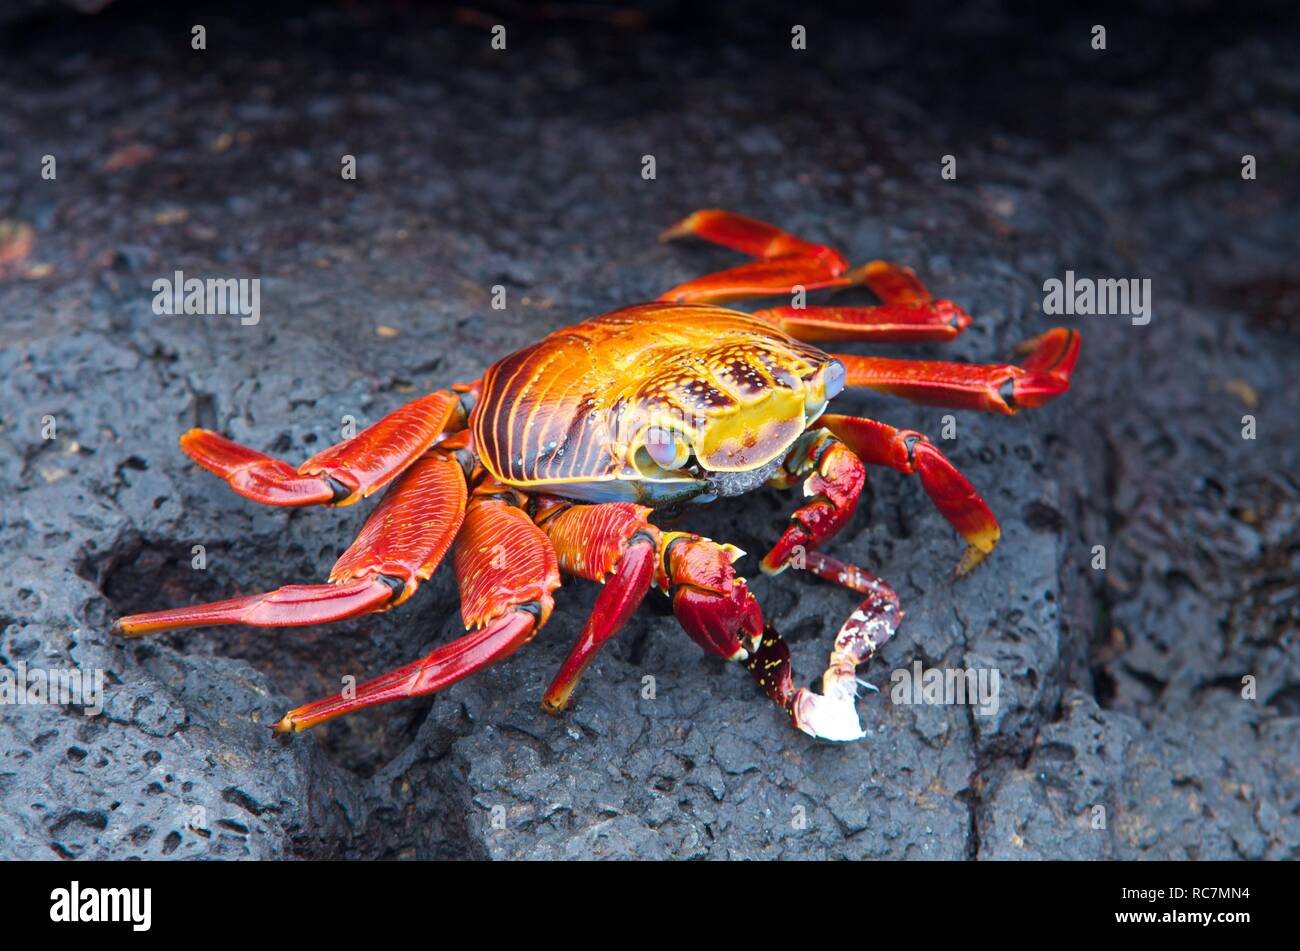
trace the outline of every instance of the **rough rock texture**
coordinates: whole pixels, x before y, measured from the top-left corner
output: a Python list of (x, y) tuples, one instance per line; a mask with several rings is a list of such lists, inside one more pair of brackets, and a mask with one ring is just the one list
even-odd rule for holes
[[(286, 11), (273, 27), (252, 11), (152, 21), (126, 3), (90, 19), (48, 8), (5, 25), (0, 49), (0, 216), (35, 229), (30, 253), (0, 266), (0, 481), (11, 489), (0, 524), (0, 665), (106, 671), (103, 715), (54, 706), (0, 706), (0, 857), (1296, 857), (1300, 843), (1298, 446), (1295, 239), (1300, 182), (1286, 171), (1300, 149), (1300, 55), (1264, 16), (1198, 23), (1172, 3), (1140, 18), (1110, 14), (1107, 52), (1089, 49), (1091, 19), (1026, 21), (983, 3), (950, 20), (925, 10), (887, 29), (808, 10), (809, 51), (790, 50), (790, 23), (757, 10), (748, 15), (584, 22), (508, 19), (508, 50), (492, 51), (484, 21), (360, 10)], [(1047, 408), (1011, 419), (957, 413), (956, 439), (938, 442), (1001, 516), (1003, 544), (970, 579), (950, 580), (961, 545), (912, 481), (874, 474), (855, 525), (831, 549), (889, 578), (908, 611), (899, 635), (865, 676), (886, 690), (859, 702), (872, 734), (853, 746), (819, 745), (796, 733), (740, 670), (702, 656), (663, 609), (644, 608), (586, 675), (571, 716), (548, 719), (537, 701), (595, 598), (590, 584), (567, 586), (546, 632), (512, 660), (426, 701), (389, 704), (280, 743), (264, 729), (287, 708), (417, 656), (460, 630), (453, 582), (444, 570), (402, 611), (319, 629), (273, 632), (223, 628), (122, 643), (106, 633), (113, 615), (319, 579), (360, 525), (364, 509), (277, 511), (243, 501), (183, 459), (175, 438), (200, 424), (295, 461), (338, 439), (345, 415), (365, 425), (416, 393), (477, 375), (490, 361), (569, 321), (641, 299), (736, 258), (717, 249), (657, 245), (656, 233), (686, 211), (713, 205), (753, 213), (850, 253), (903, 260), (978, 318), (951, 346), (881, 350), (989, 362), (1054, 322), (1038, 312), (1044, 280), (1065, 275), (1151, 278), (1154, 318), (1066, 317), (1086, 335), (1075, 390)], [(790, 640), (801, 679), (822, 670), (831, 634), (855, 598), (794, 574), (752, 582), (767, 614)], [(999, 712), (889, 703), (889, 672), (912, 665), (996, 667), (1003, 677)], [(154, 315), (151, 283), (180, 269), (190, 276), (262, 278), (261, 321)], [(689, 527), (756, 553), (778, 534), (795, 497), (766, 490), (693, 515)], [(862, 412), (939, 436), (945, 412), (870, 396), (851, 403)], [(207, 52), (189, 49), (191, 23), (207, 25)], [(358, 157), (357, 181), (340, 179), (342, 155)], [(1242, 154), (1257, 156), (1258, 179), (1242, 181)], [(39, 178), (44, 154), (57, 157), (57, 180)], [(957, 157), (956, 181), (938, 175), (945, 154)], [(1242, 439), (1242, 415), (1256, 417), (1258, 439)], [(495, 284), (507, 288), (506, 310), (488, 304)]]

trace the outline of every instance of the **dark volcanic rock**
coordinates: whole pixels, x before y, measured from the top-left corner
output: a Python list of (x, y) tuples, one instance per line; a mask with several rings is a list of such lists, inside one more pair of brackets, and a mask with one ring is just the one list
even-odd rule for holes
[[(1300, 56), (1264, 19), (1196, 24), (1179, 15), (1115, 20), (1106, 56), (1091, 53), (1083, 21), (1015, 21), (988, 4), (935, 32), (924, 14), (886, 30), (807, 11), (810, 51), (789, 50), (789, 25), (758, 13), (714, 22), (697, 13), (689, 35), (664, 24), (509, 21), (509, 50), (493, 52), (481, 27), (356, 9), (287, 13), (270, 29), (251, 12), (151, 21), (117, 3), (90, 22), (58, 11), (7, 25), (0, 55), (0, 217), (30, 223), (36, 239), (26, 260), (0, 265), (0, 478), (11, 491), (0, 527), (0, 666), (105, 672), (102, 714), (57, 706), (0, 706), (0, 857), (1295, 857), (1300, 846), (1297, 482), (1297, 181), (1282, 170), (1300, 146)], [(1115, 317), (1071, 318), (1086, 340), (1073, 392), (1014, 420), (958, 412), (956, 439), (939, 441), (946, 411), (864, 396), (847, 406), (933, 435), (1003, 520), (1002, 546), (971, 578), (950, 579), (961, 546), (913, 481), (874, 472), (856, 522), (830, 549), (890, 579), (908, 611), (898, 635), (864, 677), (884, 689), (859, 701), (871, 735), (852, 746), (819, 745), (792, 730), (741, 669), (703, 657), (660, 605), (644, 608), (587, 673), (570, 716), (547, 718), (538, 699), (594, 601), (591, 584), (566, 586), (548, 629), (512, 660), (424, 701), (388, 704), (280, 743), (265, 728), (289, 707), (415, 657), (460, 631), (454, 583), (445, 569), (402, 611), (306, 631), (211, 629), (124, 643), (107, 634), (113, 615), (319, 580), (362, 523), (363, 509), (275, 511), (239, 499), (179, 454), (178, 434), (200, 424), (290, 460), (302, 459), (423, 391), (476, 377), (490, 361), (576, 319), (642, 299), (737, 258), (717, 249), (657, 245), (657, 232), (689, 210), (714, 205), (754, 214), (850, 253), (902, 260), (977, 319), (950, 347), (881, 348), (881, 352), (988, 362), (1055, 322), (1038, 311), (1046, 278), (1078, 275), (1151, 278), (1156, 306), (1148, 327)], [(792, 574), (752, 583), (806, 680), (818, 671), (853, 596)], [(154, 315), (152, 282), (174, 273), (262, 279), (261, 321)], [(913, 665), (998, 669), (999, 710), (891, 704), (889, 673)], [(780, 530), (796, 496), (767, 490), (691, 515), (690, 528), (759, 554)], [(208, 25), (208, 51), (188, 48), (193, 20)], [(358, 157), (357, 181), (339, 177), (342, 155)], [(938, 176), (944, 154), (957, 156), (957, 181)], [(1240, 178), (1245, 153), (1258, 157), (1258, 179)], [(58, 159), (56, 181), (40, 179), (45, 154)], [(1256, 417), (1258, 439), (1241, 439), (1243, 415)], [(641, 178), (643, 155), (656, 156), (656, 180)], [(1092, 570), (1094, 545), (1106, 546), (1106, 571)], [(506, 310), (489, 306), (496, 284), (507, 288)]]

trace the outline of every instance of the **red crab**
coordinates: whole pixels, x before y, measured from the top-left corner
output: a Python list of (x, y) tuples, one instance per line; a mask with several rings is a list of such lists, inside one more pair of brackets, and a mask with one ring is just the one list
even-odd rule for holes
[[(514, 652), (548, 622), (562, 571), (604, 584), (582, 634), (543, 698), (546, 710), (560, 712), (599, 648), (623, 626), (652, 586), (669, 595), (680, 623), (702, 648), (725, 659), (741, 661), (801, 730), (826, 739), (849, 740), (863, 736), (854, 702), (856, 671), (893, 633), (902, 615), (894, 592), (866, 572), (815, 552), (853, 516), (868, 464), (915, 475), (940, 512), (969, 544), (957, 571), (965, 574), (992, 550), (1001, 534), (996, 519), (969, 483), (924, 435), (873, 420), (825, 413), (827, 405), (847, 385), (947, 407), (1011, 414), (1065, 393), (1079, 350), (1079, 334), (1059, 327), (1021, 345), (1022, 364), (989, 366), (827, 354), (805, 340), (936, 341), (953, 339), (971, 320), (956, 303), (933, 299), (910, 269), (877, 260), (851, 271), (840, 253), (743, 216), (710, 209), (690, 215), (663, 237), (698, 236), (758, 259), (684, 284), (654, 302), (631, 306), (566, 327), (492, 365), (479, 381), (424, 395), (296, 468), (209, 431), (195, 428), (180, 438), (183, 451), (242, 495), (263, 504), (346, 506), (387, 488), (385, 496), (323, 585), (289, 585), (269, 593), (121, 618), (114, 629), (126, 635), (231, 622), (266, 627), (316, 624), (387, 610), (408, 600), (451, 550), (467, 634), (422, 658), (349, 691), (293, 709), (275, 725), (276, 732), (299, 731), (355, 709), (436, 691)], [(838, 633), (820, 693), (792, 686), (789, 652), (732, 566), (740, 550), (687, 532), (661, 530), (649, 520), (653, 511), (801, 481), (806, 500), (760, 565), (770, 575), (794, 564), (868, 595)], [(865, 283), (884, 303), (873, 307), (779, 307), (750, 314), (720, 307), (718, 302)]]

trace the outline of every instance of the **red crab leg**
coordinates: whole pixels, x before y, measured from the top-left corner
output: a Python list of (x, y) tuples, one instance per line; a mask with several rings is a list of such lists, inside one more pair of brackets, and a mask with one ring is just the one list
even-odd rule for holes
[(772, 479), (773, 483), (785, 487), (808, 472), (803, 491), (811, 500), (794, 513), (785, 532), (761, 562), (762, 572), (771, 575), (783, 572), (790, 562), (833, 536), (847, 523), (855, 510), (865, 479), (865, 470), (862, 463), (851, 450), (829, 433), (822, 430), (814, 430), (808, 434), (790, 455), (785, 464), (785, 474)]
[(847, 264), (839, 253), (828, 246), (815, 244), (791, 235), (768, 223), (720, 209), (706, 209), (696, 211), (663, 232), (660, 237), (663, 241), (692, 236), (723, 246), (758, 259), (769, 259), (788, 256), (810, 257), (823, 259), (840, 272), (847, 270)]
[(590, 616), (574, 646), (544, 696), (543, 705), (548, 712), (556, 713), (566, 708), (576, 684), (605, 642), (619, 632), (640, 604), (654, 580), (660, 541), (660, 531), (645, 520), (651, 509), (630, 503), (569, 506), (538, 518), (556, 552), (560, 570), (604, 584)]
[(494, 484), (485, 493), (482, 485), (469, 505), (452, 557), (461, 592), (462, 614), (466, 627), (476, 629), (416, 661), (359, 685), (353, 694), (343, 693), (309, 703), (287, 713), (274, 727), (277, 733), (301, 731), (351, 711), (399, 699), (432, 694), (509, 655), (533, 637), (549, 618), (553, 607), (552, 593), (560, 584), (555, 552), (544, 534), (519, 508), (504, 499)]
[(863, 283), (887, 305), (915, 305), (928, 303), (934, 300), (933, 296), (920, 280), (913, 269), (881, 260), (874, 260), (858, 269)]
[(181, 449), (204, 468), (224, 479), (238, 494), (264, 504), (282, 506), (323, 505), (347, 506), (382, 489), (427, 451), (451, 423), (463, 424), (464, 413), (460, 392), (439, 391), (410, 402), (344, 442), (329, 447), (296, 468), (206, 429), (192, 429), (180, 437)]
[(841, 693), (856, 697), (856, 668), (868, 662), (893, 635), (903, 616), (898, 596), (883, 580), (860, 568), (815, 551), (807, 554), (805, 569), (820, 577), (866, 595), (865, 599), (843, 624), (836, 638), (828, 667), (822, 678), (822, 695), (831, 696)]
[(214, 625), (241, 624), (259, 627), (297, 626), (338, 621), (388, 608), (400, 589), (376, 575), (339, 584), (313, 585), (288, 585), (267, 593), (193, 606), (127, 616), (116, 620), (112, 628), (114, 633), (130, 637), (137, 637), (156, 632)]
[(504, 614), (485, 627), (467, 634), (439, 648), (423, 658), (368, 681), (355, 688), (355, 695), (350, 697), (342, 693), (306, 704), (288, 712), (272, 727), (275, 733), (301, 732), (352, 711), (396, 700), (434, 693), (480, 669), (507, 657), (532, 637), (538, 625), (538, 618), (528, 611), (516, 609)]
[(725, 211), (713, 209), (698, 211), (662, 233), (661, 240), (668, 240), (690, 235), (731, 248), (759, 259), (755, 262), (697, 278), (668, 291), (659, 299), (680, 302), (717, 303), (744, 298), (789, 293), (797, 285), (809, 290), (852, 284), (855, 278), (843, 276), (849, 266), (839, 252), (829, 246), (815, 244), (786, 233), (769, 224)]
[(884, 302), (883, 306), (865, 307), (781, 307), (756, 311), (754, 315), (766, 319), (790, 335), (806, 341), (861, 340), (896, 342), (948, 341), (960, 333), (972, 322), (970, 316), (952, 301), (934, 299), (911, 269), (877, 259), (852, 272)]
[(829, 664), (821, 679), (821, 694), (793, 687), (792, 668), (788, 646), (771, 627), (767, 628), (758, 650), (751, 656), (748, 666), (753, 676), (773, 700), (788, 710), (796, 726), (814, 736), (839, 741), (852, 741), (864, 735), (854, 706), (858, 684), (856, 668), (868, 662), (893, 635), (903, 616), (896, 593), (881, 580), (860, 569), (815, 552), (809, 552), (806, 567), (820, 576), (868, 595), (844, 624), (836, 637)]
[(922, 403), (961, 409), (973, 409), (1011, 415), (1020, 409), (1038, 407), (1068, 390), (1070, 377), (1079, 353), (1080, 337), (1077, 331), (1055, 328), (1018, 346), (1017, 352), (1029, 354), (1020, 365), (983, 365), (930, 361), (920, 361), (835, 354), (846, 368), (848, 387), (864, 387)]
[(994, 548), (1000, 537), (1000, 527), (992, 512), (973, 487), (937, 448), (921, 432), (901, 430), (880, 422), (864, 418), (827, 414), (818, 419), (818, 424), (833, 433), (867, 465), (884, 466), (905, 474), (917, 476), (934, 505), (970, 545), (956, 569), (959, 576), (968, 573)]
[(113, 623), (114, 632), (128, 636), (207, 625), (242, 624), (260, 627), (281, 627), (325, 623), (392, 608), (412, 596), (421, 581), (428, 579), (445, 555), (460, 526), (466, 499), (465, 477), (460, 462), (451, 455), (434, 452), (413, 466), (391, 489), (366, 522), (360, 534), (332, 568), (328, 585), (288, 585), (271, 592), (211, 603), (123, 617)]
[(721, 303), (743, 299), (789, 293), (798, 285), (810, 290), (849, 285), (850, 281), (841, 277), (821, 259), (791, 256), (752, 263), (713, 273), (680, 285), (662, 295), (660, 300), (685, 303)]
[(812, 306), (800, 308), (786, 306), (756, 311), (753, 315), (763, 318), (791, 336), (804, 341), (839, 341), (862, 340), (876, 342), (945, 342), (954, 338), (970, 325), (971, 317), (951, 301), (942, 300), (924, 304), (863, 307)]

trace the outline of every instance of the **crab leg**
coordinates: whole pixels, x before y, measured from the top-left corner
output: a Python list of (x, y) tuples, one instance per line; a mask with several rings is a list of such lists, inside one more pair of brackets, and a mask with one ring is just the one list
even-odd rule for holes
[(1020, 409), (1038, 407), (1068, 390), (1070, 378), (1079, 353), (1080, 337), (1076, 331), (1058, 327), (1019, 345), (1016, 352), (1029, 354), (1020, 365), (983, 365), (930, 361), (920, 361), (836, 354), (847, 370), (847, 386), (868, 388), (921, 403), (960, 409), (972, 409), (1011, 415)]
[(301, 731), (348, 712), (402, 698), (432, 694), (508, 656), (533, 637), (548, 620), (553, 607), (552, 593), (560, 584), (556, 554), (544, 533), (494, 484), (480, 485), (470, 503), (452, 557), (461, 592), (462, 618), (470, 632), (418, 660), (357, 686), (354, 693), (343, 693), (309, 703), (287, 713), (273, 728), (279, 733)]
[(770, 626), (765, 629), (761, 644), (747, 662), (751, 673), (770, 698), (788, 710), (796, 726), (814, 736), (837, 741), (852, 741), (864, 736), (855, 706), (858, 684), (856, 669), (870, 660), (893, 635), (903, 616), (897, 596), (887, 584), (863, 570), (811, 551), (807, 557), (806, 568), (819, 576), (866, 594), (866, 598), (845, 622), (836, 637), (829, 664), (821, 679), (821, 693), (793, 687), (792, 668), (788, 646)]
[(970, 325), (971, 317), (951, 301), (942, 300), (923, 304), (864, 307), (811, 306), (800, 308), (786, 306), (755, 311), (753, 315), (767, 320), (779, 329), (797, 339), (811, 342), (826, 341), (919, 342), (946, 342), (954, 338)]
[(693, 236), (739, 251), (758, 259), (754, 262), (700, 277), (668, 291), (659, 299), (680, 302), (713, 303), (791, 292), (797, 285), (809, 290), (853, 284), (856, 278), (845, 275), (849, 263), (834, 248), (805, 241), (764, 222), (721, 210), (712, 209), (697, 211), (664, 232), (660, 240)]
[(1000, 528), (994, 515), (973, 487), (940, 451), (921, 433), (910, 430), (900, 430), (881, 422), (865, 418), (826, 414), (818, 422), (842, 441), (867, 465), (884, 466), (905, 474), (918, 476), (924, 490), (940, 512), (969, 544), (956, 570), (959, 576), (968, 573), (995, 547), (1000, 537)]
[(829, 697), (842, 696), (855, 697), (857, 690), (856, 668), (868, 662), (893, 635), (903, 616), (898, 596), (886, 582), (863, 569), (815, 551), (807, 554), (805, 568), (817, 576), (868, 596), (843, 624), (835, 640), (828, 667), (822, 678), (822, 694)]
[(697, 278), (676, 287), (661, 296), (661, 300), (686, 303), (721, 303), (743, 299), (789, 293), (798, 285), (810, 290), (848, 285), (852, 282), (841, 277), (839, 272), (820, 259), (795, 256), (786, 256), (739, 266)]
[(961, 308), (949, 300), (935, 300), (910, 268), (876, 260), (853, 272), (854, 276), (868, 286), (884, 303), (873, 307), (787, 306), (756, 311), (754, 315), (765, 319), (792, 336), (806, 341), (865, 340), (880, 342), (917, 342), (950, 340), (969, 326), (972, 318)]
[(765, 222), (720, 209), (699, 210), (662, 232), (660, 239), (664, 241), (691, 236), (720, 245), (761, 260), (792, 256), (822, 259), (840, 272), (847, 270), (847, 264), (836, 249), (803, 240)]
[(840, 531), (854, 513), (865, 479), (865, 470), (862, 463), (852, 451), (825, 429), (816, 429), (805, 434), (786, 460), (783, 473), (770, 481), (779, 487), (787, 487), (805, 475), (804, 492), (811, 500), (792, 514), (787, 530), (760, 563), (762, 571), (770, 575), (780, 574), (790, 564)]
[(289, 585), (268, 593), (124, 617), (114, 622), (113, 632), (129, 636), (208, 625), (243, 624), (259, 627), (286, 627), (330, 622), (390, 609), (412, 597), (421, 581), (428, 579), (444, 557), (459, 528), (465, 511), (466, 487), (462, 464), (454, 455), (434, 451), (405, 472), (368, 519), (358, 537), (334, 565), (327, 585)]
[(448, 427), (465, 424), (462, 391), (440, 390), (408, 403), (346, 441), (327, 448), (296, 468), (206, 429), (191, 429), (180, 438), (181, 449), (201, 466), (225, 480), (238, 494), (264, 504), (282, 506), (320, 505), (347, 506), (383, 488), (421, 457)]
[(659, 530), (645, 520), (652, 509), (629, 503), (612, 503), (593, 505), (569, 505), (553, 500), (549, 509), (536, 518), (556, 551), (560, 570), (604, 584), (591, 614), (576, 643), (542, 699), (544, 709), (555, 714), (566, 708), (577, 682), (603, 645), (621, 630), (642, 601), (654, 580), (661, 541)]

